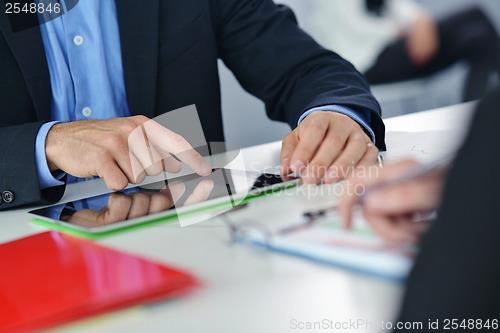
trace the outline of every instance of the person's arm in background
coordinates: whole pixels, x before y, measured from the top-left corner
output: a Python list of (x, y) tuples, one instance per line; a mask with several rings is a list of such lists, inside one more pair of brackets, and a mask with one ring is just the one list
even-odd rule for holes
[(214, 1), (218, 17), (217, 25), (219, 52), (220, 56), (245, 89), (264, 101), (270, 118), (276, 120), (286, 120), (295, 130), (284, 139), (281, 159), (284, 176), (290, 171), (307, 171), (309, 182), (316, 182), (329, 174), (334, 166), (345, 169), (353, 164), (376, 161), (377, 150), (361, 126), (350, 117), (338, 112), (315, 112), (307, 117), (297, 126), (299, 120), (304, 113), (314, 108), (324, 106), (326, 111), (333, 105), (347, 107), (361, 118), (369, 119), (369, 125), (375, 136), (375, 144), (381, 149), (385, 149), (384, 138), (384, 128), (380, 115), (380, 107), (370, 91), (368, 84), (352, 65), (336, 54), (321, 47), (309, 36), (298, 28), (294, 15), (287, 7), (277, 6), (270, 0), (244, 1)]
[(438, 29), (434, 18), (422, 7), (413, 0), (388, 0), (387, 14), (395, 19), (400, 25), (402, 33), (406, 38), (407, 52), (414, 64), (418, 66), (425, 66), (439, 50), (440, 44)]
[[(294, 0), (280, 0), (278, 1), (288, 5), (295, 10), (300, 26), (314, 38), (321, 45), (339, 54), (353, 64), (357, 70), (363, 72), (373, 64), (378, 53), (389, 43), (399, 36), (399, 24), (389, 17), (373, 14), (367, 10), (365, 0), (316, 0), (312, 1)], [(299, 4), (306, 5), (307, 11), (302, 8)]]

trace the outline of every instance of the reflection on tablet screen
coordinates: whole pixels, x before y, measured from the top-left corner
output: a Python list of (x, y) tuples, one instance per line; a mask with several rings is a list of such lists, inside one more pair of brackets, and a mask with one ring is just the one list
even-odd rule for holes
[(221, 199), (217, 202), (227, 203), (234, 207), (239, 203), (235, 197), (242, 199), (249, 191), (278, 184), (282, 182), (279, 175), (250, 173), (236, 170), (214, 169), (211, 175), (204, 177), (194, 174), (171, 179), (143, 186), (130, 188), (119, 192), (115, 192), (36, 210), (29, 213), (88, 229), (100, 228), (118, 223), (146, 217), (153, 214), (163, 213), (171, 211), (172, 215), (176, 214), (175, 210), (180, 208), (204, 203), (216, 199)]

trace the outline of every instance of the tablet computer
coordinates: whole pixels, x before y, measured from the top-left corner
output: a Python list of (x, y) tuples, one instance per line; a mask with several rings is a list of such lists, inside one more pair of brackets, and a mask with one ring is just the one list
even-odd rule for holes
[(37, 217), (32, 222), (43, 226), (84, 236), (104, 234), (119, 230), (157, 222), (179, 221), (182, 226), (192, 224), (220, 214), (237, 206), (270, 192), (278, 191), (296, 185), (299, 179), (282, 182), (280, 175), (225, 169), (214, 169), (211, 175), (203, 177), (196, 174), (192, 174), (145, 185), (137, 186), (120, 191), (94, 196), (71, 202), (67, 202), (31, 211), (29, 212)]

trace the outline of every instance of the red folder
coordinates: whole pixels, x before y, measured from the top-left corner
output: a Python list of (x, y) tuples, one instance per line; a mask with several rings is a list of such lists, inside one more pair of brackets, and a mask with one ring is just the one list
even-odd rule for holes
[(191, 275), (141, 258), (101, 246), (93, 242), (54, 232), (44, 233), (0, 245), (0, 332), (25, 331), (43, 328), (98, 313), (127, 306), (181, 295), (195, 287), (197, 282)]

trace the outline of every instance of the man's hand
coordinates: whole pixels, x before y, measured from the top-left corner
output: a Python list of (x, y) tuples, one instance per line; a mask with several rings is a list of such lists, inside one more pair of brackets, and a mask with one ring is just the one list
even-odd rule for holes
[[(397, 242), (416, 242), (427, 228), (429, 223), (415, 221), (420, 215), (431, 212), (437, 208), (440, 202), (444, 175), (444, 171), (436, 172), (411, 181), (375, 190), (365, 196), (361, 207), (365, 218), (380, 235), (390, 241)], [(373, 173), (365, 178), (352, 177), (347, 180), (349, 188), (363, 188), (367, 190), (372, 186), (396, 177), (403, 175), (418, 165), (415, 161), (407, 160), (382, 167), (378, 173)], [(340, 211), (348, 228), (352, 222), (352, 210), (360, 198), (354, 194), (346, 192), (340, 203)], [(359, 173), (353, 172), (354, 176)]]
[(433, 18), (426, 14), (422, 14), (409, 29), (407, 40), (407, 52), (413, 63), (417, 66), (425, 66), (435, 55), (438, 52), (440, 45), (439, 35), (436, 23)]
[(175, 154), (177, 158), (184, 162), (197, 173), (204, 176), (211, 173), (211, 167), (190, 145), (185, 139), (144, 116), (133, 117), (104, 120), (78, 121), (53, 125), (47, 136), (45, 149), (49, 167), (51, 171), (61, 170), (76, 177), (100, 176), (104, 180), (108, 188), (112, 190), (120, 190), (124, 188), (130, 183), (140, 183), (146, 175), (156, 175), (164, 171), (175, 173), (181, 171), (182, 165), (169, 154)]
[(286, 180), (288, 175), (292, 172), (301, 174), (304, 184), (316, 184), (322, 179), (327, 183), (333, 183), (347, 176), (353, 167), (363, 165), (367, 166), (375, 163), (378, 156), (378, 149), (372, 144), (370, 139), (359, 125), (349, 117), (339, 113), (327, 111), (319, 111), (308, 115), (295, 130), (288, 134), (283, 140), (280, 160), (282, 177)]

